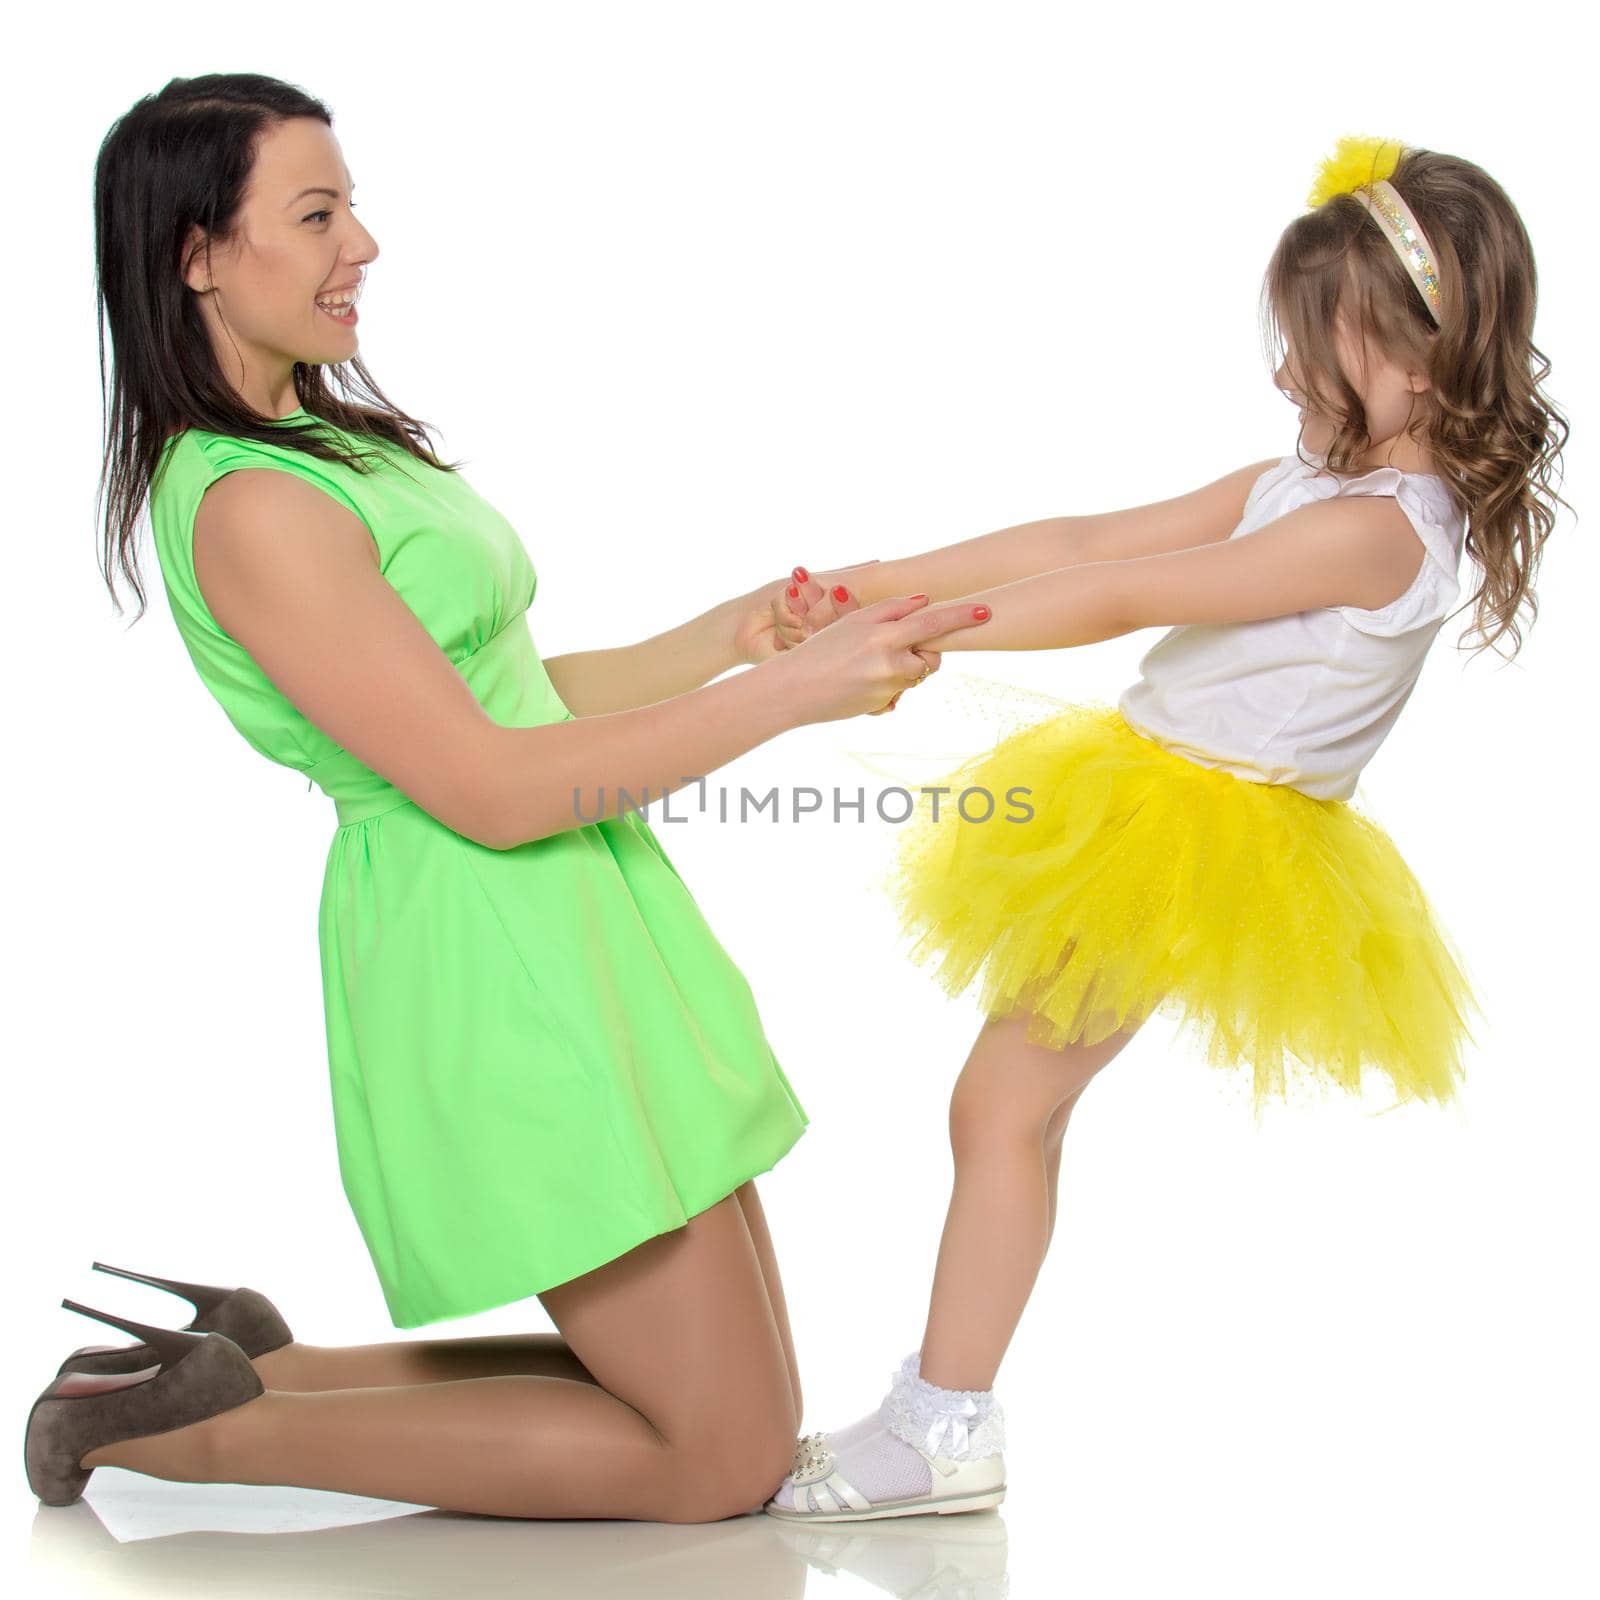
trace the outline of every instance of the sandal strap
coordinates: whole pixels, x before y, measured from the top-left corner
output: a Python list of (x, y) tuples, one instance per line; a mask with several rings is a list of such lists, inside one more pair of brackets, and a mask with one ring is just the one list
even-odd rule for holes
[(873, 1503), (862, 1494), (839, 1471), (834, 1471), (824, 1480), (796, 1490), (796, 1498), (802, 1493), (809, 1495), (810, 1503), (807, 1509), (815, 1511), (836, 1511), (847, 1508), (858, 1511), (870, 1510)]

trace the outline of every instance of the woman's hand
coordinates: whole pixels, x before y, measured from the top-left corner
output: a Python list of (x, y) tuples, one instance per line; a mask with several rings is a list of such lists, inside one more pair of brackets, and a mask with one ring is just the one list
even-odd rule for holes
[(939, 666), (940, 653), (917, 648), (923, 641), (982, 624), (991, 615), (987, 606), (964, 603), (929, 607), (927, 595), (885, 598), (867, 607), (849, 609), (830, 626), (786, 650), (767, 667), (782, 673), (786, 692), (796, 696), (803, 722), (820, 722), (893, 710), (904, 690), (922, 681)]

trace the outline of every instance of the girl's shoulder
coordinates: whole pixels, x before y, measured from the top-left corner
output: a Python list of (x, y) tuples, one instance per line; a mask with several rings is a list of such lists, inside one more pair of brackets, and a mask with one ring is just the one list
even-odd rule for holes
[(1299, 505), (1329, 499), (1356, 496), (1386, 496), (1394, 498), (1410, 520), (1428, 554), (1451, 575), (1457, 570), (1466, 523), (1458, 500), (1445, 479), (1435, 474), (1410, 472), (1386, 464), (1354, 474), (1334, 474), (1318, 461), (1306, 462), (1297, 455), (1287, 455), (1259, 479), (1246, 508), (1248, 514), (1259, 507), (1259, 521), (1270, 520)]
[(1383, 465), (1354, 474), (1334, 474), (1316, 461), (1308, 464), (1297, 455), (1285, 457), (1272, 472), (1252, 523), (1258, 526), (1307, 503), (1364, 496), (1393, 497), (1424, 549), (1413, 581), (1403, 593), (1383, 606), (1368, 609), (1348, 605), (1328, 608), (1358, 632), (1372, 636), (1423, 635), (1448, 613), (1459, 594), (1459, 569), (1467, 522), (1444, 478)]

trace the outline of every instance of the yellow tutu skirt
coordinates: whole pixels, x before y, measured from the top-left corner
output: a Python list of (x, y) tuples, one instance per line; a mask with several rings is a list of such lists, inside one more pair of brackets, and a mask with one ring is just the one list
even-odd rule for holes
[(1349, 802), (1316, 799), (1286, 785), (1259, 783), (1187, 760), (1133, 730), (1115, 706), (1086, 702), (1022, 727), (937, 782), (946, 795), (919, 794), (882, 885), (896, 901), (915, 961), (936, 963), (939, 982), (954, 996), (981, 976), (981, 1007), (991, 1017), (1029, 1012), (1028, 1039), (1051, 1046), (1098, 1041), (1155, 1011), (1177, 1020), (1213, 1067), (1248, 1075), (1255, 1114), (1269, 1097), (1286, 1099), (1289, 1081), (1361, 1094), (1364, 1072), (1385, 1075), (1400, 1101), (1450, 1102), (1461, 1080), (1467, 1011), (1483, 1016), (1462, 961), (1389, 835)]

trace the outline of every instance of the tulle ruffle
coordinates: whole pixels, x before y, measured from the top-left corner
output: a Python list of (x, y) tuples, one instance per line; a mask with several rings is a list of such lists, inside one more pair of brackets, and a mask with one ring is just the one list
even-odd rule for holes
[(980, 1006), (991, 1017), (1029, 1011), (1029, 1039), (1058, 1048), (1069, 1042), (1092, 1044), (1156, 1011), (1173, 1018), (1211, 1067), (1247, 1075), (1253, 1107), (1287, 1096), (1290, 1082), (1360, 1094), (1370, 1073), (1387, 1078), (1398, 1100), (1452, 1101), (1460, 1082), (1468, 1013), (1483, 1014), (1461, 958), (1389, 835), (1349, 801), (1319, 800), (1287, 786), (1258, 783), (1181, 758), (1131, 729), (1115, 706), (1085, 702), (1022, 727), (943, 777), (937, 822), (929, 794), (920, 794), (882, 885), (896, 902), (914, 960), (929, 964), (952, 996), (978, 981)]

